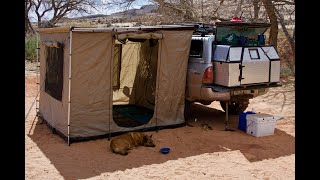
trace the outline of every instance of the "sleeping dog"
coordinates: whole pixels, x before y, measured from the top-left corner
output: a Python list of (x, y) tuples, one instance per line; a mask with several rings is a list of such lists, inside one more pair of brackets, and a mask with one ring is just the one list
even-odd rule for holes
[(155, 145), (152, 139), (152, 135), (149, 136), (139, 132), (130, 132), (132, 133), (128, 133), (112, 138), (110, 143), (110, 147), (113, 152), (119, 154), (123, 155), (127, 155), (128, 154), (128, 150), (130, 150), (134, 147), (140, 146), (155, 147)]

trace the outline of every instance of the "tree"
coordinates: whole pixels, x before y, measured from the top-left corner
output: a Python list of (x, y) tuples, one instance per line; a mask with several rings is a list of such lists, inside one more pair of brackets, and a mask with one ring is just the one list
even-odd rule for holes
[(169, 0), (153, 0), (153, 2), (159, 6), (159, 11), (163, 14), (161, 15), (166, 15), (168, 20), (172, 22), (178, 22), (199, 21), (208, 21), (213, 18), (217, 16), (218, 16), (217, 13), (219, 9), (223, 4), (224, 0), (213, 1), (207, 0), (173, 0), (167, 1)]
[[(38, 27), (52, 27), (62, 18), (71, 13), (78, 13), (82, 14), (84, 13), (89, 14), (91, 13), (91, 9), (96, 9), (97, 6), (101, 4), (99, 0), (30, 0), (32, 5), (34, 9), (34, 11), (37, 17)], [(48, 14), (51, 14), (52, 17), (48, 20), (44, 20), (44, 17), (48, 17)]]
[(29, 17), (29, 13), (32, 7), (32, 1), (30, 0), (25, 0), (25, 32), (26, 34), (30, 33), (34, 33), (34, 30), (31, 24)]
[(275, 8), (273, 3), (272, 0), (262, 0), (264, 6), (268, 15), (271, 24), (270, 31), (269, 40), (269, 44), (274, 45), (276, 47), (277, 47), (278, 31), (278, 22), (277, 17), (275, 12)]
[[(279, 5), (280, 8), (276, 8), (275, 11), (278, 17), (278, 20), (285, 35), (291, 49), (292, 55), (292, 59), (285, 59), (285, 60), (293, 75), (295, 75), (294, 67), (295, 59), (295, 26), (294, 19), (292, 19), (292, 14), (296, 11), (292, 8), (287, 8), (288, 6), (286, 5), (295, 5), (293, 4), (286, 4), (288, 3), (287, 1), (285, 5)], [(289, 31), (290, 26), (292, 29), (292, 35)], [(288, 16), (290, 17), (285, 19), (284, 15)], [(287, 50), (287, 54), (289, 53), (290, 55), (290, 50)]]
[(254, 21), (257, 21), (259, 18), (259, 13), (261, 5), (261, 0), (253, 0), (254, 14), (254, 19), (253, 17)]
[(192, 0), (175, 0), (171, 1), (161, 0), (154, 0), (155, 3), (159, 5), (159, 9), (162, 10), (162, 13), (168, 15), (168, 18), (172, 18), (179, 19), (183, 21), (193, 21), (195, 18), (195, 11), (194, 13), (195, 8), (194, 8)]
[(290, 45), (292, 51), (294, 52), (295, 50), (294, 35), (294, 29), (295, 29), (294, 27), (292, 37), (290, 34), (286, 26), (284, 17), (283, 16), (276, 8), (275, 11), (278, 16), (279, 22), (286, 37)]
[[(283, 16), (276, 10), (275, 6), (284, 5), (295, 5), (295, 4), (294, 0), (262, 0), (264, 6), (268, 15), (271, 25), (270, 31), (269, 42), (271, 44), (277, 47), (278, 29), (278, 20), (285, 22)], [(289, 37), (289, 39), (288, 39), (291, 45), (291, 41), (292, 42)], [(285, 25), (284, 27), (283, 30), (286, 31)]]
[(239, 14), (242, 8), (243, 2), (243, 0), (239, 0), (239, 3), (238, 3), (236, 11), (234, 15), (235, 17), (239, 17)]
[(122, 8), (127, 9), (132, 5), (132, 3), (136, 1), (137, 0), (108, 0), (105, 4), (106, 6), (111, 7), (118, 7)]

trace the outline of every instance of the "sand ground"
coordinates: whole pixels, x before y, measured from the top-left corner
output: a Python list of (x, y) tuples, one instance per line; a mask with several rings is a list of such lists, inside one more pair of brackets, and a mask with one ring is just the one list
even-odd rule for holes
[[(293, 83), (288, 83), (281, 87), (270, 89), (267, 94), (251, 100), (247, 111), (253, 108), (258, 112), (271, 114), (284, 117), (277, 121), (274, 135), (259, 138), (251, 136), (237, 129), (239, 116), (233, 115), (229, 116), (230, 126), (237, 131), (224, 131), (225, 114), (217, 101), (207, 106), (196, 104), (192, 106), (193, 117), (188, 121), (193, 127), (187, 126), (174, 129), (166, 129), (155, 132), (146, 132), (152, 134), (157, 147), (141, 147), (133, 149), (128, 156), (121, 156), (112, 153), (109, 148), (109, 141), (105, 139), (94, 140), (85, 142), (75, 143), (68, 146), (65, 141), (51, 131), (48, 127), (35, 117), (35, 104), (25, 122), (25, 179), (32, 179), (132, 179), (261, 179), (295, 179), (295, 93)], [(27, 113), (33, 102), (37, 93), (36, 78), (35, 73), (26, 73), (25, 101)], [(159, 147), (171, 147), (171, 152), (166, 155), (159, 153)], [(206, 130), (202, 128), (202, 124), (209, 124), (213, 130)]]

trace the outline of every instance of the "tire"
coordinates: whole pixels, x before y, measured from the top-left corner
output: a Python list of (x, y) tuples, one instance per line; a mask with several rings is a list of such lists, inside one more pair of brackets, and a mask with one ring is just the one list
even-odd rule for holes
[(192, 102), (185, 100), (184, 116), (184, 117), (186, 121), (190, 118), (191, 112), (191, 106)]
[[(228, 109), (229, 113), (234, 115), (238, 115), (242, 112), (246, 110), (249, 104), (249, 99), (246, 100), (245, 100), (238, 102), (230, 102), (232, 103), (228, 105)], [(223, 110), (226, 111), (226, 102), (222, 101), (220, 101), (220, 104)]]

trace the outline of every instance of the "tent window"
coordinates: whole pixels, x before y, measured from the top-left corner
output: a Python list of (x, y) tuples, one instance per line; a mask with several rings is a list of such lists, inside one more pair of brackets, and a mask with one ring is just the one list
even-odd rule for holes
[(251, 59), (260, 59), (259, 52), (258, 54), (258, 49), (249, 49), (249, 52)]
[(45, 86), (45, 92), (47, 93), (54, 98), (60, 101), (62, 100), (63, 79), (63, 62), (64, 48), (60, 46), (61, 47), (46, 47), (46, 65)]
[(122, 45), (120, 44), (115, 44), (114, 52), (114, 56), (113, 73), (113, 89), (119, 89), (120, 87), (120, 79), (121, 63), (122, 49)]
[(190, 51), (189, 56), (192, 57), (198, 58), (202, 58), (203, 48), (203, 44), (202, 40), (192, 40), (191, 43)]

